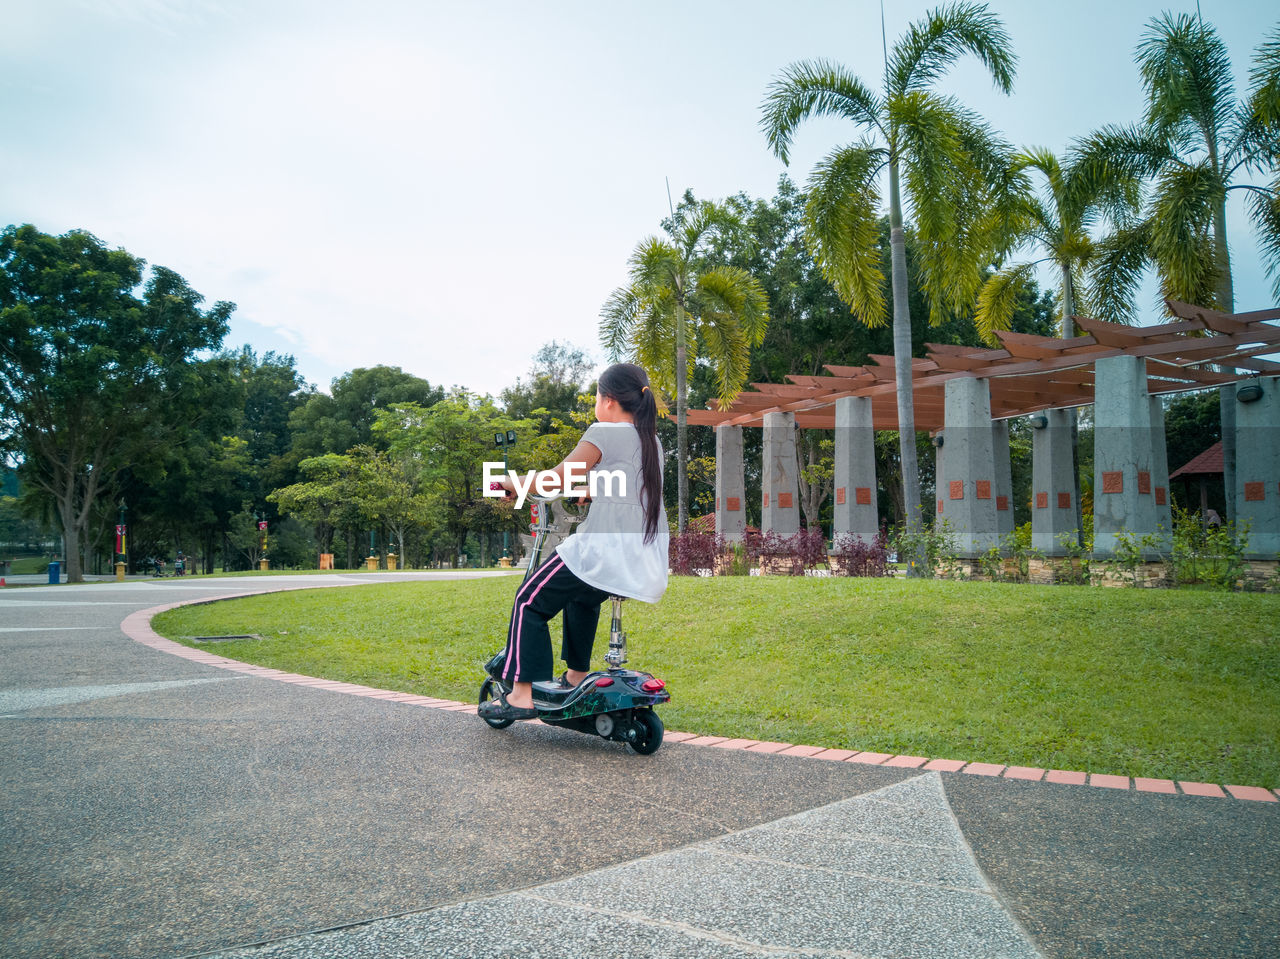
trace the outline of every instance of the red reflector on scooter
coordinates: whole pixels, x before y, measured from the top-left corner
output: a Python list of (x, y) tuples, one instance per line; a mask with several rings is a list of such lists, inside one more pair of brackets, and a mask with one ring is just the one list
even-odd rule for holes
[(606, 677), (608, 676), (599, 678), (594, 682), (597, 687), (607, 687), (613, 684), (614, 681), (612, 677)]
[(641, 685), (641, 689), (646, 692), (656, 692), (662, 690), (665, 686), (665, 681), (655, 678), (653, 678), (646, 681)]

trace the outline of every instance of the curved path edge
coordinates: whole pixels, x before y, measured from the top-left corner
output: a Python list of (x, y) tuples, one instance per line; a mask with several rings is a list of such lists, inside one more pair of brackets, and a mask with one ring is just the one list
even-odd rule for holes
[[(934, 758), (707, 735), (667, 730), (665, 741), (687, 745), (961, 774), (1145, 792), (1263, 802), (1280, 802), (1280, 790), (1248, 785), (1206, 783), (1103, 774), (941, 758)], [(175, 608), (296, 590), (334, 588), (354, 585), (347, 582), (321, 585), (287, 586), (192, 599), (159, 605), (131, 613), (120, 624), (125, 635), (144, 646), (195, 662), (252, 676), (339, 693), (450, 711), (475, 713), (477, 705), (308, 676), (250, 664), (189, 647), (160, 636), (150, 625), (154, 616)]]

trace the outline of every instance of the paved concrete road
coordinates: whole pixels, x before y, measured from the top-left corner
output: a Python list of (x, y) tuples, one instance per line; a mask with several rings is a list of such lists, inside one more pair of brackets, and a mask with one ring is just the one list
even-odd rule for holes
[(497, 733), (471, 715), (344, 694), (217, 669), (139, 645), (120, 630), (126, 615), (164, 603), (258, 589), (428, 578), (414, 573), (343, 577), (109, 583), (0, 591), (0, 954), (6, 957), (339, 956), (857, 956), (868, 957), (1280, 956), (1280, 804), (1017, 781), (672, 744), (648, 758), (588, 737), (527, 722)]

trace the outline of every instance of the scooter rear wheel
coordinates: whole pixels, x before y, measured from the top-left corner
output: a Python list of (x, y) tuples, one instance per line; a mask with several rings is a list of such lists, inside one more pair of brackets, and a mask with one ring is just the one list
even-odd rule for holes
[[(506, 692), (510, 690), (500, 687), (498, 682), (491, 678), (485, 680), (480, 691), (478, 705), (482, 705), (488, 701), (499, 698), (499, 691)], [(504, 729), (512, 725), (515, 720), (507, 719), (495, 719), (482, 717), (489, 726), (494, 729)]]
[(642, 755), (650, 755), (657, 751), (662, 744), (664, 729), (663, 723), (656, 713), (649, 709), (638, 710), (634, 713), (633, 720), (637, 735), (634, 741), (628, 740), (628, 746), (635, 752)]

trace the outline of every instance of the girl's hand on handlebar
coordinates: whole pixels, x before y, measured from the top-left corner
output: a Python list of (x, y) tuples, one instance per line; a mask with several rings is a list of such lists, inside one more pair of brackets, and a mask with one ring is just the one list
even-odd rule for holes
[(512, 481), (509, 477), (505, 477), (495, 482), (490, 482), (490, 491), (502, 490), (502, 494), (501, 498), (505, 501), (509, 501), (514, 499), (516, 495)]

